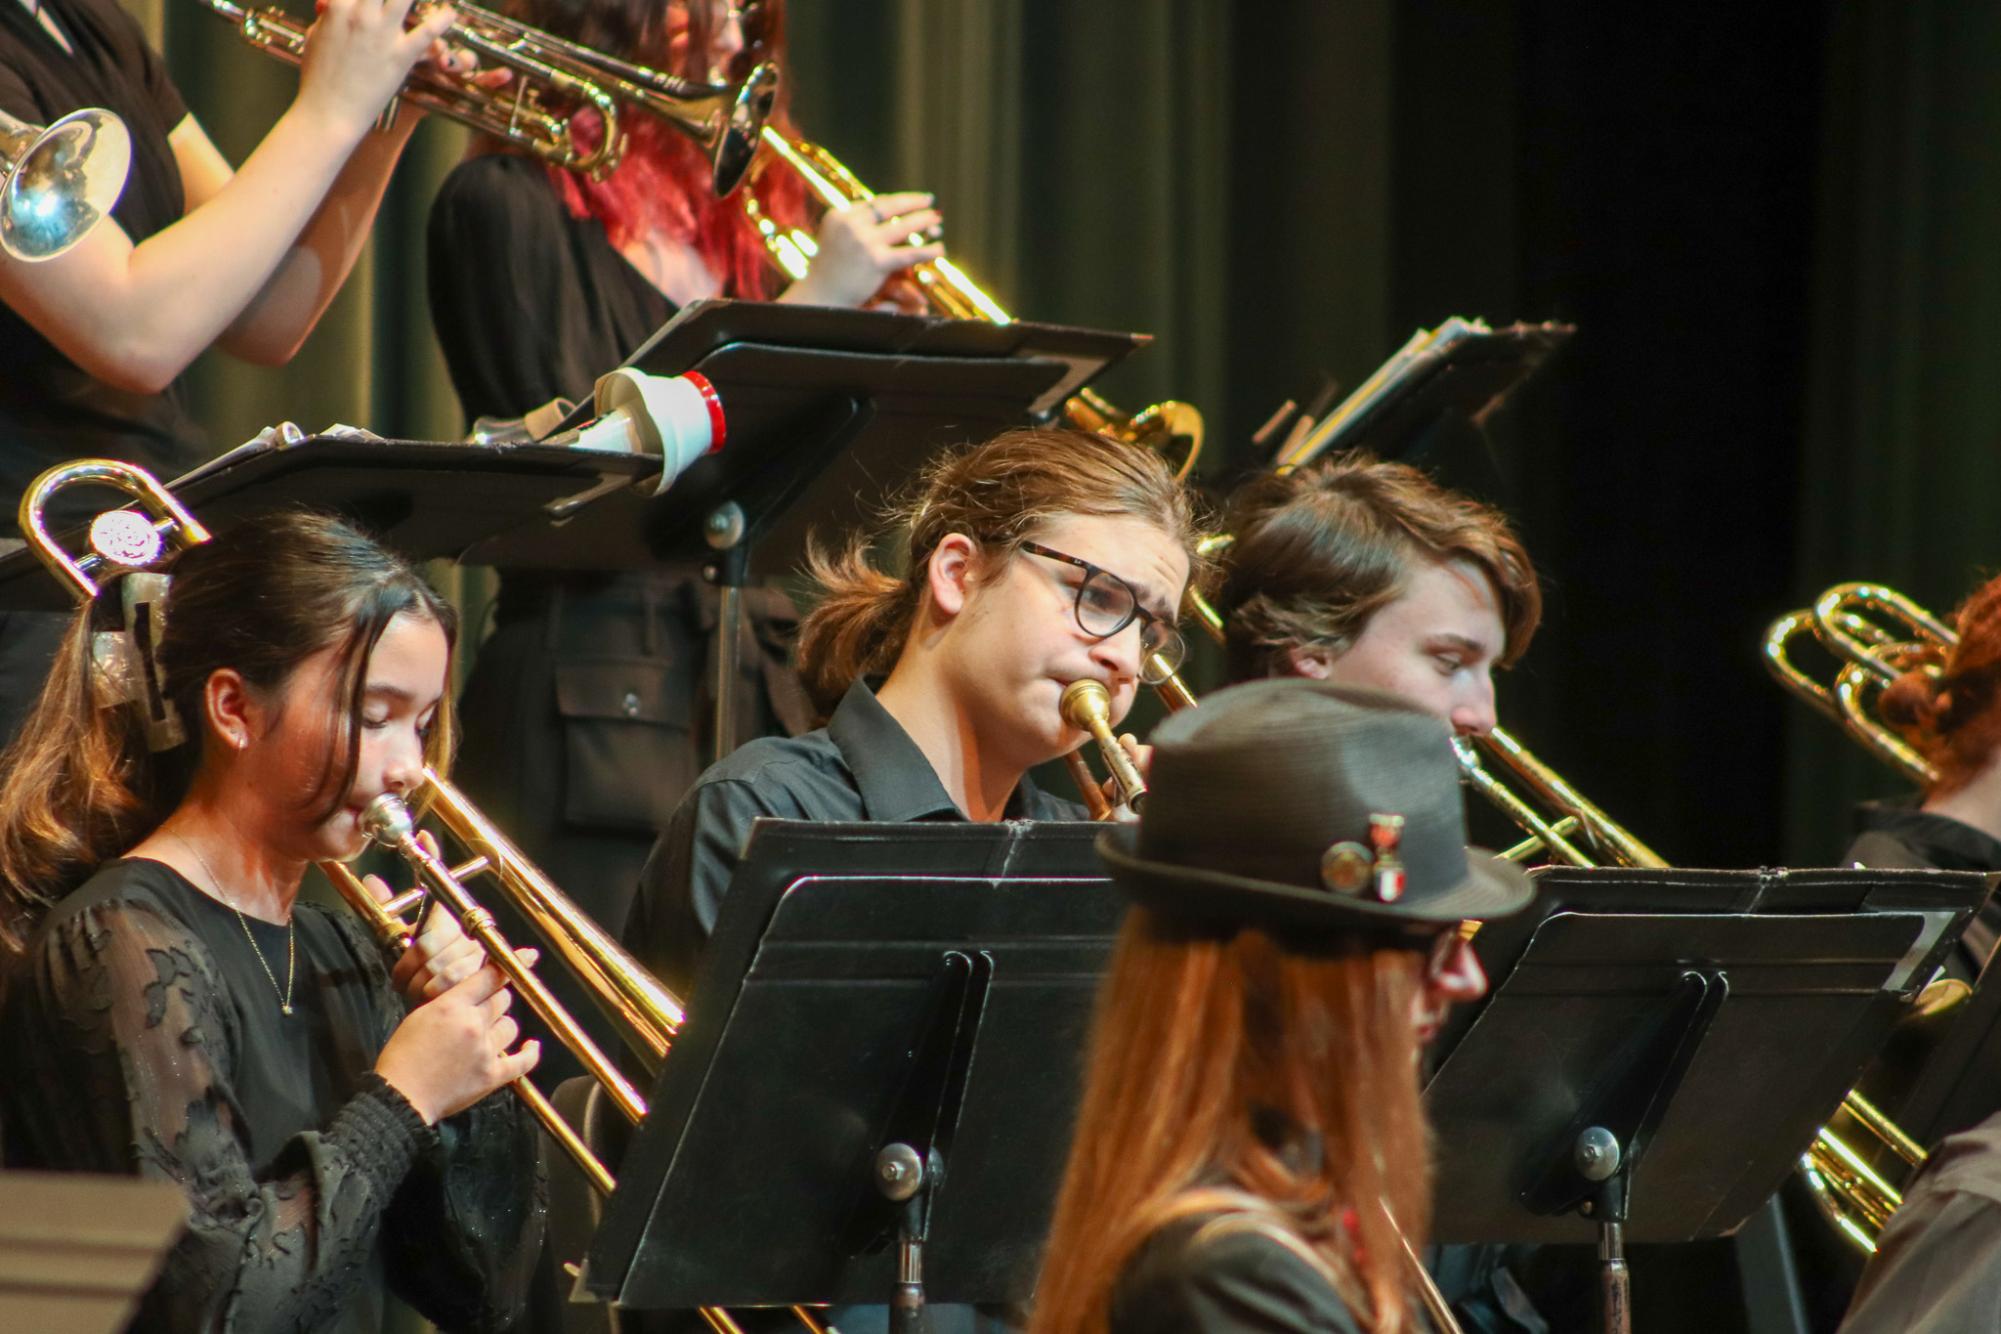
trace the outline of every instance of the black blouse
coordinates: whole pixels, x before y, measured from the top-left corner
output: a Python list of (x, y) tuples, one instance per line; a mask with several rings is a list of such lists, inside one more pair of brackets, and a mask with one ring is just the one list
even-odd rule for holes
[[(18, 0), (0, 6), (0, 110), (41, 125), (86, 106), (105, 107), (122, 117), (133, 139), (131, 172), (112, 216), (136, 245), (182, 217), (185, 207), (183, 183), (167, 137), (188, 113), (158, 54), (150, 50), (138, 25), (115, 0), (43, 0), (43, 8), (68, 37), (75, 53), (65, 52)], [(199, 460), (204, 436), (188, 412), (184, 381), (178, 380), (162, 394), (148, 395), (115, 388), (82, 370), (10, 308), (0, 304), (0, 485), (7, 502), (0, 506), (0, 534), (12, 534), (15, 501), (37, 473), (53, 463), (88, 454), (124, 458), (170, 478)]]
[(1277, 1227), (1249, 1214), (1225, 1214), (1196, 1217), (1157, 1231), (1126, 1266), (1115, 1290), (1109, 1322), (1110, 1334), (1360, 1334), (1361, 1329), (1325, 1265)]
[(428, 225), (429, 296), (433, 322), (466, 417), (517, 417), (559, 396), (579, 402), (589, 397), (598, 377), (617, 367), (675, 312), (676, 307), (612, 246), (600, 221), (570, 217), (541, 163), (517, 155), (493, 154), (465, 160), (446, 178), (433, 204)]
[(289, 976), (286, 928), (239, 917), (158, 861), (115, 859), (49, 913), (9, 981), (0, 1018), (0, 1137), (8, 1167), (133, 1175), (176, 1182), (189, 1196), (188, 1225), (144, 1301), (136, 1327), (165, 1331), (379, 1331), (386, 1291), (393, 1290), (433, 1320), (452, 1329), (502, 1328), (514, 1312), (543, 1217), (534, 1122), (509, 1095), (498, 1095), (432, 1128), (371, 1067), (404, 1011), (379, 954), (348, 916), (297, 903), (294, 1013), (282, 1014), (279, 995)]

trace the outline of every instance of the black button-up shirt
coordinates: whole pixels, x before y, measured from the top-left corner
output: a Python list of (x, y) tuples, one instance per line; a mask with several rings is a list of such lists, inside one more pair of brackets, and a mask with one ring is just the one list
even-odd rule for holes
[[(749, 742), (706, 771), (677, 807), (646, 864), (624, 935), (625, 945), (673, 990), (686, 996), (754, 821), (760, 817), (816, 821), (904, 822), (966, 819), (917, 744), (863, 683), (854, 684), (823, 728), (795, 738), (766, 737)], [(1082, 805), (1045, 794), (1025, 775), (1005, 806), (1006, 819), (1081, 820), (1088, 817)]]

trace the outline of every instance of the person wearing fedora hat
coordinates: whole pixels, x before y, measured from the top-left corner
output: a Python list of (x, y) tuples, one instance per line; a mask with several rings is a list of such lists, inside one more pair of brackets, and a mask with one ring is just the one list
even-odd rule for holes
[(1299, 679), (1232, 686), (1156, 731), (1148, 802), (1138, 823), (1109, 828), (1098, 849), (1131, 905), (1100, 997), (1075, 1135), (1042, 1269), (1030, 1334), (1124, 1334), (1128, 1331), (1423, 1329), (1415, 1252), (1426, 1234), (1430, 1193), (1419, 1086), (1421, 1049), (1452, 1003), (1481, 996), (1486, 980), (1457, 926), (1521, 910), (1533, 893), (1521, 869), (1465, 845), (1463, 810), (1446, 728), (1424, 711), (1385, 693)]
[[(1083, 806), (1040, 791), (1028, 770), (1077, 748), (1085, 737), (1061, 718), (1057, 702), (1067, 684), (1087, 677), (1107, 686), (1114, 721), (1131, 708), (1146, 661), (1178, 664), (1185, 648), (1173, 620), (1195, 561), (1196, 522), (1190, 498), (1158, 454), (1092, 434), (1040, 428), (1010, 430), (978, 446), (943, 454), (922, 473), (883, 533), (856, 535), (840, 553), (815, 552), (809, 566), (823, 596), (802, 623), (797, 658), (807, 691), (829, 722), (805, 736), (754, 740), (708, 770), (678, 805), (647, 863), (624, 934), (627, 947), (675, 988), (688, 986), (755, 819), (880, 821), (1086, 818)], [(884, 538), (909, 551), (903, 570), (891, 574), (877, 565)]]
[(1347, 454), (1291, 473), (1261, 475), (1231, 499), (1228, 530), (1234, 534), (1214, 602), (1224, 621), (1227, 673), (1231, 681), (1298, 676), (1389, 690), (1444, 719), (1460, 734), (1483, 733), (1495, 727), (1494, 668), (1510, 666), (1524, 654), (1541, 617), (1541, 597), (1529, 556), (1502, 513), (1437, 483), (1413, 466)]

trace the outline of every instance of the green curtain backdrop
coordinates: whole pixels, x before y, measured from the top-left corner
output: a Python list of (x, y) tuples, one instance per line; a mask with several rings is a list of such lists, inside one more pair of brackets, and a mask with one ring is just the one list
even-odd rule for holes
[[(2001, 323), (2001, 156), (2001, 86), (1994, 57), (2001, 48), (2001, 9), (1944, 0), (1842, 4), (1833, 33), (1813, 321), (1798, 590), (1802, 602), (1831, 583), (1855, 579), (1889, 583), (1944, 615), (1981, 579), (2001, 569)], [(1789, 847), (1794, 857), (1829, 856), (1841, 846), (1845, 805), (1862, 796), (1895, 793), (1901, 781), (1815, 715), (1799, 707), (1789, 748)]]
[[(1839, 578), (1882, 578), (1945, 610), (1996, 560), (1988, 497), (2001, 479), (2001, 335), (1990, 315), (2001, 303), (2001, 85), (1992, 75), (2001, 11), (1942, 0), (1805, 3), (1745, 16), (1728, 32), (1694, 15), (1665, 19), (1635, 47), (1613, 21), (1542, 0), (1470, 5), (1434, 0), (1279, 0), (1251, 7), (1218, 0), (790, 0), (792, 98), (800, 124), (875, 187), (935, 190), (955, 258), (1022, 317), (1146, 330), (1158, 340), (1108, 377), (1106, 391), (1131, 408), (1171, 395), (1198, 403), (1211, 421), (1211, 475), (1247, 460), (1247, 436), (1283, 397), (1310, 394), (1323, 371), (1352, 386), (1413, 329), (1458, 312), (1504, 320), (1584, 313), (1591, 328), (1503, 427), (1502, 463), (1554, 592), (1551, 631), (1506, 689), (1505, 707), (1553, 757), (1653, 827), (1704, 824), (1688, 792), (1703, 727), (1699, 684), (1607, 633), (1608, 617), (1679, 623), (1700, 598), (1747, 601), (1724, 643), (1687, 669), (1752, 673), (1748, 623)], [(1627, 190), (1617, 117), (1678, 118), (1654, 143), (1694, 141), (1744, 112), (1720, 100), (1718, 74), (1748, 89), (1825, 89), (1795, 155), (1816, 185), (1815, 225), (1782, 244), (1810, 254), (1811, 300), (1801, 311), (1759, 309), (1773, 366), (1802, 362), (1805, 388), (1774, 382), (1806, 426), (1713, 445), (1717, 419), (1668, 417), (1714, 389), (1716, 369), (1697, 358), (1639, 398), (1611, 437), (1559, 393), (1634, 358), (1681, 355), (1649, 333), (1649, 306), (1612, 299), (1630, 277), (1757, 227), (1741, 192), (1714, 183), (1716, 233), (1666, 236), (1618, 224), (1626, 251), (1591, 207), (1607, 186)], [(219, 448), (285, 417), (312, 428), (339, 420), (402, 436), (450, 438), (461, 425), (424, 308), (423, 224), (436, 184), (463, 152), (465, 131), (434, 120), (417, 133), (356, 275), (292, 366), (272, 371), (205, 357), (194, 373), (197, 407)], [(1612, 543), (1670, 500), (1639, 495), (1604, 511), (1585, 479), (1652, 432), (1693, 472), (1761, 491), (1777, 551), (1749, 589), (1692, 590)], [(161, 44), (188, 100), (225, 152), (240, 161), (292, 96), (294, 71), (254, 53), (196, 0), (130, 0)], [(1743, 810), (1796, 860), (1830, 856), (1847, 800), (1897, 783), (1801, 707), (1776, 701), (1767, 728), (1786, 739), (1784, 810)], [(1623, 766), (1577, 726), (1574, 697), (1586, 690), (1649, 698), (1685, 741), (1648, 743)], [(1666, 479), (1694, 527), (1654, 517), (1656, 541), (1707, 544), (1699, 487), (1681, 474)], [(446, 571), (442, 576), (477, 616), (485, 578)], [(1684, 795), (1655, 800), (1643, 786), (1666, 766)], [(1628, 611), (1603, 583), (1617, 576), (1637, 599)], [(1718, 301), (1795, 299), (1738, 289)], [(1759, 458), (1748, 473), (1725, 460), (1745, 450)]]

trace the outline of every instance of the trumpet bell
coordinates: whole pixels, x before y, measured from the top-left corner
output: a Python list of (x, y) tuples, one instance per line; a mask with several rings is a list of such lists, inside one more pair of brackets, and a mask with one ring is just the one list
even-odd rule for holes
[(88, 107), (61, 117), (46, 128), (0, 113), (0, 216), (0, 248), (15, 259), (31, 262), (49, 260), (74, 246), (108, 215), (122, 193), (130, 165), (130, 136), (122, 120), (110, 111)]

